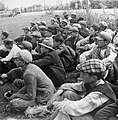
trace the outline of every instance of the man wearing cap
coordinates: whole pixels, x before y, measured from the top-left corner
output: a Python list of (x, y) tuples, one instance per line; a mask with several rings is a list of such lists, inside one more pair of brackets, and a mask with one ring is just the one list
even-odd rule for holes
[(25, 110), (27, 107), (32, 106), (38, 105), (42, 105), (46, 104), (51, 97), (54, 93), (55, 92), (55, 88), (52, 82), (39, 67), (33, 64), (31, 64), (32, 60), (32, 56), (30, 52), (26, 50), (22, 50), (18, 52), (16, 57), (15, 62), (18, 68), (20, 67), (23, 73), (23, 79), (15, 79), (14, 83), (14, 86), (18, 88), (18, 91), (15, 93), (10, 97), (6, 95), (4, 97), (9, 100), (10, 100), (10, 104), (12, 104), (14, 108), (16, 108), (18, 110)]
[(39, 29), (37, 27), (34, 21), (33, 23), (31, 20), (30, 25), (30, 31), (31, 33)]
[(81, 26), (80, 32), (79, 30), (80, 35), (83, 35), (81, 36), (85, 38), (90, 35), (89, 30), (87, 27), (86, 21), (82, 20), (84, 21), (79, 21), (79, 23)]
[(7, 54), (8, 56), (9, 51), (9, 49), (8, 51), (4, 45), (5, 42), (9, 35), (9, 32), (4, 30), (5, 31), (2, 31), (1, 35), (0, 48), (0, 57), (6, 57)]
[(76, 49), (76, 43), (83, 38), (79, 33), (79, 31), (77, 27), (71, 27), (70, 30), (70, 37), (69, 38), (65, 40), (65, 44), (69, 46), (74, 50)]
[(35, 64), (42, 69), (45, 73), (52, 81), (56, 88), (60, 87), (64, 82), (65, 80), (65, 71), (62, 63), (58, 55), (54, 49), (53, 48), (53, 39), (51, 37), (47, 38), (49, 37), (45, 38), (42, 42), (43, 43), (39, 43), (40, 47), (41, 55), (38, 60), (33, 60), (35, 61), (31, 62)]
[(64, 43), (64, 40), (62, 36), (57, 34), (58, 35), (53, 36), (54, 48), (59, 56), (63, 64), (66, 71), (67, 72), (69, 72), (75, 70), (75, 63), (74, 65), (75, 61), (74, 63), (75, 53), (75, 51), (68, 46), (67, 47)]
[[(77, 66), (77, 70), (80, 71), (80, 78), (82, 79), (83, 83), (84, 84), (79, 84), (85, 88), (85, 92), (82, 96), (82, 99), (74, 101), (68, 100), (69, 99), (65, 99), (62, 101), (56, 101), (56, 100), (52, 102), (53, 106), (53, 109), (56, 109), (58, 112), (58, 114), (54, 120), (71, 120), (69, 119), (76, 120), (85, 120), (85, 119), (89, 120), (93, 120), (93, 118), (96, 112), (103, 107), (108, 104), (113, 103), (116, 99), (115, 93), (112, 90), (108, 85), (103, 79), (104, 76), (106, 71), (106, 65), (100, 60), (96, 59), (86, 60), (85, 62), (78, 65)], [(61, 95), (67, 87), (61, 89), (61, 91), (59, 95)], [(79, 86), (78, 89), (80, 88)]]
[[(92, 49), (88, 51), (81, 54), (80, 57), (80, 62), (83, 62), (88, 59), (99, 59), (106, 63), (106, 64), (110, 71), (113, 71), (113, 67), (112, 64), (115, 59), (117, 55), (113, 50), (115, 48), (111, 45), (113, 44), (110, 44), (112, 38), (110, 34), (106, 32), (103, 31), (99, 33), (99, 34), (95, 39), (96, 46)], [(113, 81), (114, 79), (110, 77), (113, 77), (113, 72), (112, 75), (107, 78), (109, 78), (109, 82), (115, 82)]]
[[(7, 39), (5, 43), (6, 50), (7, 48), (9, 50), (9, 54), (5, 57), (0, 60), (0, 74), (5, 73), (12, 69), (12, 68), (16, 67), (15, 62), (14, 64), (13, 58), (16, 57), (17, 52), (21, 51), (21, 49), (15, 44), (14, 44), (12, 39)], [(1, 63), (2, 61), (2, 65)], [(6, 64), (3, 64), (4, 63)]]
[(34, 31), (34, 33), (33, 31), (31, 35), (32, 37), (32, 41), (31, 42), (33, 46), (32, 48), (33, 50), (37, 47), (39, 42), (43, 42), (41, 41), (40, 40), (41, 36), (42, 38), (40, 31)]

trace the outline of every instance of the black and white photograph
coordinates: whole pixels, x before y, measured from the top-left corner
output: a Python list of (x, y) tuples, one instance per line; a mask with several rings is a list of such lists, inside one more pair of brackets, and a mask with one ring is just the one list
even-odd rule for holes
[(118, 120), (118, 0), (0, 0), (0, 120)]

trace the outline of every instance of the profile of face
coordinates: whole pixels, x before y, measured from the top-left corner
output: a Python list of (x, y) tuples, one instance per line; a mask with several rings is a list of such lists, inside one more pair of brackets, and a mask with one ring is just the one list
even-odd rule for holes
[(6, 39), (6, 35), (5, 37), (1, 32), (1, 38), (2, 40)]
[(22, 60), (18, 58), (17, 57), (14, 61), (17, 67), (23, 67), (24, 65), (24, 64), (23, 60)]
[(84, 84), (90, 83), (95, 80), (93, 78), (93, 77), (89, 75), (89, 74), (84, 72), (80, 72), (80, 77), (83, 81)]
[(107, 46), (107, 44), (104, 40), (104, 39), (99, 40), (95, 38), (95, 44), (100, 48), (105, 47), (103, 46)]
[(53, 47), (55, 48), (59, 46), (61, 44), (60, 41), (57, 41), (53, 40)]
[(95, 33), (95, 29), (94, 31), (93, 27), (90, 27), (90, 35), (94, 35)]
[(23, 30), (24, 34), (28, 34), (30, 32), (27, 30)]
[(44, 54), (48, 52), (49, 50), (49, 49), (41, 45), (40, 50), (42, 55), (43, 54)]
[(72, 31), (70, 31), (70, 36), (73, 38), (77, 36), (78, 32)]
[(48, 31), (45, 31), (44, 34), (45, 37), (51, 37), (52, 35), (52, 33)]
[(62, 34), (62, 36), (65, 40), (68, 36), (68, 30), (64, 30)]
[(51, 20), (51, 21), (52, 26), (55, 22), (54, 20)]

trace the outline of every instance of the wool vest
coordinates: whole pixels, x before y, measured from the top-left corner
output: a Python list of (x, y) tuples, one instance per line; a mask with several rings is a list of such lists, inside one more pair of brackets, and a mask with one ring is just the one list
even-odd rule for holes
[(98, 91), (102, 93), (110, 99), (102, 105), (91, 112), (89, 113), (93, 116), (94, 116), (96, 112), (105, 106), (114, 102), (115, 102), (116, 98), (116, 96), (111, 87), (105, 82), (105, 84), (101, 84), (97, 86), (96, 87), (91, 89), (90, 86), (86, 85), (85, 84), (86, 91), (86, 95), (90, 93), (91, 92), (93, 92)]

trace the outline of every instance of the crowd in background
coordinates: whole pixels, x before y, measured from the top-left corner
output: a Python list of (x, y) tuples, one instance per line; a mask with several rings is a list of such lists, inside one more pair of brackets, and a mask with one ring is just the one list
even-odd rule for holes
[[(2, 85), (7, 82), (11, 82), (17, 90), (17, 92), (12, 91), (12, 95), (10, 97), (6, 92), (4, 97), (13, 105), (15, 109), (20, 110), (26, 110), (30, 106), (32, 107), (38, 105), (47, 105), (47, 110), (54, 111), (54, 115), (49, 119), (60, 120), (109, 120), (107, 119), (114, 120), (118, 119), (116, 115), (118, 114), (118, 100), (117, 102), (118, 94), (118, 36), (117, 29), (114, 31), (108, 28), (108, 24), (104, 21), (102, 21), (98, 24), (94, 22), (91, 26), (87, 26), (86, 20), (81, 17), (77, 17), (76, 13), (71, 13), (70, 17), (65, 11), (62, 16), (56, 15), (50, 19), (50, 26), (44, 21), (30, 22), (30, 27), (27, 26), (22, 28), (24, 34), (20, 36), (13, 40), (9, 38), (9, 32), (4, 30), (1, 34), (0, 57), (0, 71), (1, 79), (0, 84)], [(66, 75), (73, 72), (77, 75), (75, 81), (67, 80)], [(116, 27), (118, 27), (118, 24), (116, 20)]]

